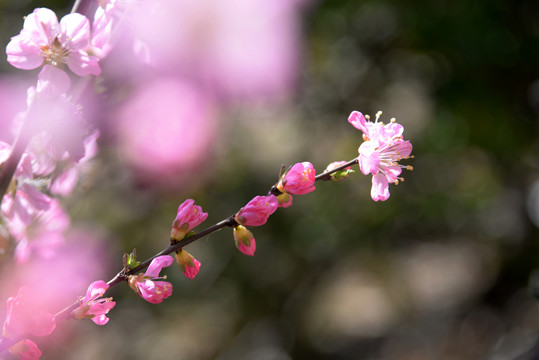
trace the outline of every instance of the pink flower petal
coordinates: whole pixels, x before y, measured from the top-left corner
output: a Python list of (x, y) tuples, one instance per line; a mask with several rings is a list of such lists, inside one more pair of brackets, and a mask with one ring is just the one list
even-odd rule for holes
[(59, 40), (63, 47), (73, 50), (83, 50), (88, 46), (90, 38), (90, 22), (85, 16), (78, 13), (72, 13), (63, 17), (60, 22), (61, 32), (59, 36)]
[(11, 65), (19, 69), (28, 70), (34, 69), (42, 65), (44, 61), (42, 57), (40, 48), (30, 39), (22, 35), (17, 35), (11, 39), (6, 48), (7, 60)]
[(162, 268), (170, 266), (174, 261), (174, 260), (171, 256), (167, 255), (162, 255), (164, 256), (159, 256), (153, 259), (148, 267), (147, 271), (145, 273), (145, 277), (154, 278), (160, 277), (159, 276), (159, 274), (162, 269)]
[(381, 173), (377, 173), (379, 174), (373, 175), (372, 181), (371, 196), (374, 201), (384, 201), (388, 199), (390, 195), (389, 190), (388, 181), (385, 175)]
[(84, 51), (80, 50), (71, 52), (69, 57), (67, 60), (67, 64), (70, 70), (74, 73), (79, 76), (94, 75), (98, 75), (102, 72), (98, 62), (99, 59), (95, 56), (89, 55)]
[(368, 135), (368, 131), (366, 125), (366, 120), (364, 116), (361, 112), (355, 111), (353, 111), (350, 115), (348, 119), (348, 122), (353, 125), (356, 129), (360, 130), (366, 135)]

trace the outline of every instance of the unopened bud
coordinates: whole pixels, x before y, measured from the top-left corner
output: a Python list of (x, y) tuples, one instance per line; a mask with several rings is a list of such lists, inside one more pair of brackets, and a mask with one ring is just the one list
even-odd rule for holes
[(253, 234), (245, 227), (241, 225), (237, 225), (239, 226), (235, 227), (233, 233), (235, 241), (236, 247), (244, 254), (249, 256), (253, 256), (256, 250), (256, 243)]

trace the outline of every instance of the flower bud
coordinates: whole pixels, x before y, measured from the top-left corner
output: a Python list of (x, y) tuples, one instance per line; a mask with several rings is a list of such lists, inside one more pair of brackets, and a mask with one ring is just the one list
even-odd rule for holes
[(241, 225), (234, 228), (233, 233), (235, 241), (236, 247), (244, 254), (249, 256), (253, 256), (256, 250), (256, 243), (252, 233), (245, 227)]
[(283, 175), (276, 186), (278, 190), (291, 194), (298, 195), (306, 194), (315, 190), (314, 181), (315, 183), (315, 170), (312, 164), (308, 162), (294, 164), (294, 166)]
[(203, 212), (201, 207), (194, 205), (194, 200), (188, 199), (179, 206), (176, 218), (173, 222), (171, 232), (171, 238), (173, 242), (177, 242), (184, 238), (193, 228), (197, 226), (201, 223), (207, 218), (208, 214)]
[(254, 198), (235, 215), (236, 222), (242, 225), (249, 226), (259, 226), (265, 224), (269, 216), (274, 213), (277, 208), (279, 203), (275, 195), (270, 195), (266, 196), (257, 196)]
[[(333, 181), (339, 181), (347, 177), (352, 173), (354, 172), (351, 168), (350, 166), (346, 167), (346, 168), (339, 170), (335, 172), (330, 175), (330, 179)], [(343, 165), (346, 164), (346, 161), (337, 161), (329, 164), (324, 172), (330, 171)]]
[(177, 251), (175, 256), (176, 260), (184, 274), (187, 278), (192, 279), (198, 274), (201, 264), (201, 263), (185, 250)]

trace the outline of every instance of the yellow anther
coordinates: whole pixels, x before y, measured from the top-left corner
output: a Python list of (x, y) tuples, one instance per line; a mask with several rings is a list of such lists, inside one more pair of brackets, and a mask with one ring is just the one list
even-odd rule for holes
[(406, 169), (410, 171), (412, 171), (414, 169), (413, 166), (408, 165), (407, 167), (406, 165)]

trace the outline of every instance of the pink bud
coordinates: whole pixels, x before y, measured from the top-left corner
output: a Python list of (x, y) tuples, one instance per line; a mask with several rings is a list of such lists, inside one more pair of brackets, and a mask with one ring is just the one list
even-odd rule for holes
[(187, 278), (192, 279), (198, 274), (201, 264), (201, 263), (185, 250), (181, 250), (176, 253), (176, 260), (182, 270), (184, 274)]
[(37, 346), (32, 340), (26, 339), (17, 343), (9, 348), (9, 352), (13, 355), (17, 356), (21, 360), (37, 360), (41, 357), (42, 353)]
[(265, 224), (269, 216), (274, 213), (277, 208), (279, 203), (275, 195), (270, 195), (268, 196), (257, 196), (253, 199), (235, 215), (235, 220), (240, 224), (246, 226), (259, 226)]
[(281, 192), (285, 192), (290, 194), (299, 195), (305, 194), (315, 190), (314, 181), (315, 183), (315, 170), (312, 164), (308, 162), (296, 163), (292, 168), (283, 175), (277, 185), (277, 187)]
[(256, 250), (256, 243), (252, 233), (248, 229), (241, 225), (234, 228), (233, 233), (236, 245), (239, 251), (249, 256), (253, 256)]
[(178, 209), (177, 215), (172, 225), (171, 234), (171, 238), (176, 241), (179, 241), (184, 238), (186, 234), (201, 223), (207, 218), (208, 214), (203, 212), (201, 207), (194, 205), (194, 200), (188, 199), (181, 204)]

